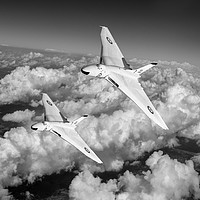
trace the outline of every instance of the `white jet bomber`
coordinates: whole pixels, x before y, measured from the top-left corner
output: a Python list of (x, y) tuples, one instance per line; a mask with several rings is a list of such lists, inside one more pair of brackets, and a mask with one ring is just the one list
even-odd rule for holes
[(132, 69), (125, 59), (117, 44), (111, 34), (108, 28), (102, 25), (101, 36), (101, 45), (102, 43), (101, 50), (100, 63), (96, 64), (88, 65), (81, 68), (81, 72), (86, 75), (102, 78), (106, 79), (111, 84), (119, 89), (140, 107), (146, 115), (162, 128), (166, 130), (169, 128), (167, 126), (157, 111), (144, 91), (141, 85), (138, 80), (141, 74), (152, 67), (158, 64), (156, 63), (152, 63), (138, 69)]
[(42, 100), (45, 111), (44, 121), (32, 125), (31, 128), (32, 129), (36, 131), (45, 131), (43, 130), (49, 131), (58, 136), (67, 142), (71, 144), (88, 157), (98, 163), (103, 163), (97, 156), (84, 141), (80, 136), (75, 129), (76, 128), (78, 123), (82, 121), (84, 119), (88, 117), (88, 115), (84, 115), (78, 119), (72, 122), (70, 122), (64, 117), (60, 111), (52, 101), (48, 95), (44, 93), (43, 92), (42, 99)]

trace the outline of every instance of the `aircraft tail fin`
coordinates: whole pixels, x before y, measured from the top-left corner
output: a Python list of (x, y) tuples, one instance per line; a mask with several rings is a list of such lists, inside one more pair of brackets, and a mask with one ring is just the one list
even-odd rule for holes
[(44, 120), (47, 121), (57, 121), (64, 122), (68, 119), (65, 118), (57, 107), (46, 93), (42, 93), (42, 101), (44, 108)]
[(104, 26), (99, 26), (103, 29), (101, 29), (101, 35), (100, 33), (101, 39), (101, 51), (100, 60), (100, 64), (113, 65), (120, 67), (126, 68), (129, 67), (128, 65), (125, 61), (124, 57), (120, 49), (114, 39), (108, 28)]
[(72, 124), (74, 124), (76, 126), (83, 120), (89, 116), (85, 114), (86, 115), (84, 115), (77, 119), (72, 122)]
[(150, 64), (149, 64), (143, 67), (136, 69), (135, 72), (139, 74), (139, 75), (143, 73), (153, 67), (157, 65), (157, 63), (152, 63)]

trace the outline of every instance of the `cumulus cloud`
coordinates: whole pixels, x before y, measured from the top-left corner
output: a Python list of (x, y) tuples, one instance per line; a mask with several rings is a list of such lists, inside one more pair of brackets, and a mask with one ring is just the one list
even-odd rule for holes
[(44, 57), (44, 55), (40, 53), (34, 52), (30, 52), (30, 53), (22, 55), (22, 59), (25, 59), (26, 61), (30, 59), (41, 58), (39, 57)]
[(65, 74), (62, 70), (56, 69), (48, 69), (40, 67), (31, 69), (30, 69), (29, 65), (24, 67), (19, 67), (17, 68), (0, 80), (0, 104), (5, 104), (12, 103), (16, 101), (27, 101), (32, 97), (38, 96), (42, 90), (46, 90), (47, 91), (51, 89), (52, 88), (58, 88), (62, 82), (62, 81), (66, 82), (65, 80), (69, 81), (70, 77), (70, 74), (69, 76)]
[[(184, 165), (159, 153), (154, 154), (148, 160), (147, 164), (151, 170), (143, 176), (136, 176), (128, 171), (117, 180), (113, 180), (103, 183), (100, 178), (96, 178), (90, 173), (108, 170), (118, 171), (122, 169), (125, 161), (135, 160), (143, 154), (166, 146), (172, 147), (180, 145), (176, 135), (187, 137), (199, 140), (200, 99), (199, 94), (200, 83), (199, 79), (179, 68), (181, 65), (174, 63), (159, 62), (160, 66), (153, 68), (142, 75), (140, 81), (144, 89), (170, 129), (169, 131), (164, 131), (150, 120), (138, 107), (121, 92), (102, 79), (89, 78), (79, 72), (79, 68), (84, 65), (97, 60), (97, 56), (92, 60), (84, 57), (76, 61), (70, 59), (62, 61), (59, 57), (48, 58), (32, 53), (23, 57), (30, 60), (43, 59), (46, 64), (56, 61), (65, 66), (58, 69), (40, 67), (32, 68), (28, 66), (18, 67), (0, 80), (0, 105), (23, 101), (36, 108), (40, 103), (40, 92), (47, 92), (62, 112), (71, 120), (75, 119), (83, 114), (90, 114), (90, 117), (79, 124), (77, 130), (86, 142), (104, 162), (104, 166), (98, 165), (88, 159), (74, 148), (50, 133), (42, 132), (32, 132), (25, 124), (30, 124), (32, 117), (36, 115), (35, 119), (41, 119), (41, 115), (29, 110), (19, 111), (4, 115), (3, 120), (8, 121), (23, 122), (24, 126), (9, 130), (0, 141), (2, 156), (1, 168), (4, 173), (1, 179), (2, 192), (6, 193), (5, 186), (21, 184), (24, 179), (32, 182), (38, 177), (56, 172), (64, 168), (72, 167), (75, 160), (83, 172), (76, 177), (71, 185), (71, 197), (76, 197), (79, 192), (85, 197), (91, 198), (92, 191), (96, 191), (96, 198), (104, 194), (103, 198), (131, 199), (130, 193), (134, 194), (136, 199), (156, 199), (156, 194), (161, 199), (180, 198), (184, 196), (188, 196), (192, 193), (198, 196), (197, 180), (193, 165), (190, 161)], [(160, 177), (174, 181), (176, 190), (170, 187), (169, 182), (165, 182), (160, 193), (157, 184), (161, 184), (161, 180), (155, 177)], [(149, 61), (132, 60), (139, 66), (148, 63)], [(85, 186), (86, 191), (78, 191), (78, 184)], [(183, 185), (184, 191), (181, 190), (180, 180), (188, 182)], [(182, 169), (181, 174), (188, 174), (188, 176), (177, 175)], [(160, 172), (166, 167), (165, 174)], [(94, 185), (90, 184), (86, 179), (90, 180)], [(189, 66), (186, 62), (184, 66)]]
[(110, 200), (115, 199), (115, 193), (117, 190), (116, 180), (109, 180), (108, 183), (102, 183), (100, 178), (98, 177), (95, 178), (89, 171), (86, 171), (81, 173), (76, 177), (73, 180), (70, 187), (70, 197), (78, 200), (85, 199), (103, 199)]
[(106, 183), (102, 181), (99, 177), (95, 177), (87, 170), (82, 172), (74, 178), (70, 186), (70, 197), (78, 200), (87, 199), (103, 199), (134, 200), (138, 199), (143, 200), (150, 200), (148, 199), (157, 200), (168, 200), (170, 199), (179, 200), (186, 197), (191, 197), (192, 194), (195, 200), (196, 199), (200, 198), (200, 194), (199, 181), (198, 173), (194, 169), (193, 161), (189, 161), (184, 164), (179, 162), (175, 160), (170, 159), (168, 155), (162, 155), (161, 151), (152, 154), (146, 162), (150, 169), (150, 170), (144, 173), (143, 171), (144, 175), (135, 175), (129, 171), (127, 171), (121, 176), (117, 179), (111, 179)]
[(35, 115), (35, 111), (31, 111), (27, 109), (23, 111), (16, 111), (13, 113), (4, 115), (2, 118), (3, 121), (11, 121), (19, 123), (21, 122), (23, 123), (27, 123), (27, 121), (31, 121), (32, 117), (36, 116)]
[(30, 106), (35, 107), (37, 107), (41, 104), (39, 102), (32, 99), (30, 103)]
[[(170, 146), (170, 147), (179, 145), (176, 135), (194, 138), (198, 137), (193, 130), (192, 132), (190, 128), (196, 126), (199, 122), (199, 115), (200, 99), (198, 89), (199, 81), (194, 77), (186, 73), (181, 69), (172, 70), (172, 69), (161, 70), (156, 68), (153, 73), (156, 74), (149, 80), (145, 81), (148, 74), (144, 76), (141, 81), (144, 87), (145, 91), (151, 95), (156, 93), (156, 95), (150, 96), (157, 109), (171, 130), (167, 131), (164, 131), (158, 127), (131, 101), (118, 91), (106, 85), (104, 89), (101, 91), (101, 95), (97, 95), (91, 98), (88, 102), (84, 99), (77, 101), (65, 101), (60, 103), (59, 106), (63, 108), (64, 112), (73, 115), (78, 113), (84, 113), (87, 111), (95, 116), (82, 123), (79, 130), (83, 138), (93, 147), (102, 150), (108, 148), (115, 152), (117, 151), (119, 159), (135, 159), (146, 151), (150, 151), (157, 148), (165, 146)], [(94, 94), (96, 89), (95, 87), (94, 93), (91, 87), (89, 92)], [(104, 113), (99, 115), (95, 113)], [(126, 152), (125, 146), (128, 150)]]
[(68, 170), (73, 167), (75, 162), (79, 163), (83, 162), (90, 162), (90, 160), (85, 158), (78, 150), (62, 140), (58, 137), (48, 132), (36, 132), (28, 130), (22, 127), (17, 127), (19, 128), (14, 128), (4, 134), (4, 138), (0, 138), (0, 190), (0, 198), (6, 195), (7, 191), (8, 190), (2, 189), (8, 186), (16, 186), (20, 184), (26, 179), (30, 184), (38, 177), (40, 177), (46, 174), (50, 174), (54, 172), (58, 172), (59, 170), (64, 169)]
[[(80, 73), (74, 72), (74, 67), (72, 71), (65, 67), (59, 70), (55, 69), (36, 68), (31, 70), (28, 66), (15, 69), (9, 76), (1, 80), (7, 83), (9, 79), (9, 86), (23, 75), (25, 76), (25, 82), (31, 87), (25, 88), (19, 92), (18, 100), (24, 100), (29, 96), (33, 96), (35, 90), (37, 95), (42, 90), (47, 90), (51, 88), (50, 94), (53, 98), (68, 99), (57, 103), (58, 107), (63, 111), (65, 115), (71, 118), (75, 118), (86, 113), (93, 115), (90, 119), (83, 123), (80, 129), (82, 135), (91, 146), (100, 150), (111, 147), (112, 150), (122, 148), (126, 144), (131, 150), (130, 152), (123, 149), (123, 154), (118, 158), (124, 157), (129, 159), (135, 158), (146, 151), (150, 151), (161, 144), (166, 145), (169, 141), (169, 147), (173, 140), (175, 132), (179, 131), (179, 135), (187, 133), (180, 130), (185, 130), (196, 124), (199, 119), (199, 100), (198, 91), (199, 81), (191, 75), (186, 73), (181, 69), (165, 69), (153, 68), (149, 76), (148, 72), (142, 77), (141, 82), (145, 90), (150, 97), (163, 118), (170, 128), (170, 132), (164, 132), (155, 125), (133, 102), (128, 99), (118, 90), (109, 85), (107, 82), (101, 79), (94, 79), (88, 78)], [(13, 93), (9, 91), (8, 97), (12, 97), (12, 99), (6, 98), (2, 99), (12, 102), (16, 95), (9, 95)], [(157, 138), (162, 134), (166, 135), (161, 141)], [(80, 63), (88, 62), (83, 57)], [(62, 82), (66, 83), (62, 87), (58, 87)], [(14, 89), (15, 93), (19, 89), (18, 87)], [(38, 81), (39, 77), (44, 81)], [(133, 156), (132, 152), (135, 152), (135, 157)], [(6, 95), (6, 92), (1, 93)]]

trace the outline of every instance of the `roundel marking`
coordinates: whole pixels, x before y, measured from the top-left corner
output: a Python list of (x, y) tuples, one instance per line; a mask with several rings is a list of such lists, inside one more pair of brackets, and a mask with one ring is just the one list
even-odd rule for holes
[(52, 103), (48, 100), (46, 100), (47, 103), (51, 106), (52, 106)]
[(151, 107), (149, 106), (147, 106), (147, 107), (150, 112), (150, 113), (154, 114), (154, 113)]
[(85, 146), (84, 148), (87, 153), (91, 153), (90, 152)]
[(112, 40), (108, 37), (106, 37), (107, 41), (111, 44), (113, 44)]

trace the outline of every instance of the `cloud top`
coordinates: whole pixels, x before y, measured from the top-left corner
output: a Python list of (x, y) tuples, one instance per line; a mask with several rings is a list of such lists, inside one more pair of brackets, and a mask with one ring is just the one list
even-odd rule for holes
[[(20, 123), (20, 127), (8, 130), (0, 140), (0, 197), (9, 196), (6, 186), (18, 186), (25, 180), (31, 183), (39, 177), (57, 172), (62, 169), (71, 170), (75, 164), (81, 172), (75, 177), (70, 186), (70, 197), (77, 199), (138, 199), (164, 199), (179, 199), (192, 196), (199, 199), (199, 178), (192, 161), (181, 163), (176, 160), (170, 159), (168, 155), (163, 155), (161, 151), (155, 152), (147, 159), (146, 164), (150, 170), (137, 175), (130, 171), (127, 171), (116, 179), (102, 180), (93, 172), (113, 171), (117, 172), (123, 169), (124, 163), (131, 162), (144, 154), (166, 146), (171, 147), (177, 146), (180, 142), (176, 136), (182, 136), (192, 139), (200, 145), (199, 139), (200, 99), (199, 95), (200, 81), (196, 76), (183, 70), (180, 63), (160, 61), (158, 66), (144, 73), (140, 80), (141, 85), (170, 129), (169, 131), (164, 131), (150, 120), (135, 104), (122, 93), (104, 80), (89, 78), (80, 73), (80, 67), (96, 61), (97, 57), (90, 59), (83, 57), (77, 60), (70, 58), (64, 60), (60, 57), (47, 57), (38, 53), (31, 53), (22, 55), (21, 66), (14, 69), (0, 80), (0, 106), (17, 102), (25, 102), (35, 108), (35, 111), (25, 110), (17, 110), (12, 113), (6, 113), (1, 120)], [(34, 132), (30, 129), (30, 125), (42, 117), (40, 107), (40, 92), (46, 92), (69, 120), (73, 120), (84, 114), (91, 114), (88, 118), (81, 122), (77, 128), (78, 133), (103, 161), (105, 165), (98, 165), (87, 158), (73, 147), (59, 138), (47, 132)], [(132, 61), (139, 66), (149, 62), (136, 59)], [(184, 66), (193, 69), (195, 68), (185, 62)], [(14, 57), (10, 57), (10, 62), (18, 62)], [(199, 156), (193, 159), (195, 163), (199, 163)], [(59, 63), (54, 68), (50, 67), (52, 63)], [(45, 67), (39, 65), (46, 63)]]
[(143, 176), (135, 175), (129, 171), (127, 171), (121, 176), (117, 179), (111, 179), (105, 183), (99, 177), (95, 177), (87, 170), (82, 172), (74, 178), (70, 186), (70, 197), (78, 200), (87, 199), (103, 199), (134, 200), (138, 199), (143, 200), (167, 200), (171, 199), (178, 200), (189, 197), (193, 194), (195, 199), (200, 198), (200, 194), (198, 173), (194, 169), (193, 161), (189, 161), (185, 164), (181, 163), (176, 160), (170, 159), (168, 155), (162, 155), (161, 151), (152, 154), (146, 162), (146, 164), (150, 167), (150, 171), (144, 172)]

